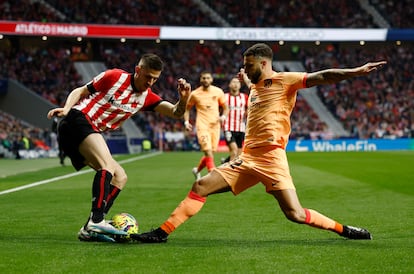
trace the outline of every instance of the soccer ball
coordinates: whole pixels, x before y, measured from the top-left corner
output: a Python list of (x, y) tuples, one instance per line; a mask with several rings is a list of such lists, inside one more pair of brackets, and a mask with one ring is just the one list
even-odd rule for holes
[(130, 236), (128, 235), (138, 233), (139, 229), (139, 226), (137, 221), (131, 214), (125, 213), (118, 213), (120, 214), (115, 214), (112, 218), (112, 225), (116, 228), (120, 230), (124, 231), (128, 233), (129, 234), (125, 236), (121, 236), (117, 235), (118, 236), (116, 240), (120, 242), (126, 242), (131, 240)]

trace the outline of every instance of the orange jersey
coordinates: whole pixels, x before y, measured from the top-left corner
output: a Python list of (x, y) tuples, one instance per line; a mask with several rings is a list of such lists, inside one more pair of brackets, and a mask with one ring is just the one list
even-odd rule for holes
[(209, 129), (216, 126), (220, 126), (219, 121), (219, 106), (225, 105), (226, 101), (223, 90), (221, 88), (211, 85), (206, 92), (201, 86), (191, 92), (187, 105), (187, 110), (190, 110), (195, 105), (197, 113), (196, 120), (196, 129)]
[(294, 72), (284, 72), (280, 73), (274, 72), (271, 78), (265, 79), (251, 86), (249, 98), (247, 120), (245, 142), (245, 148), (254, 148), (273, 145), (285, 148), (288, 142), (289, 136), (291, 129), (290, 117), (296, 101), (297, 90), (306, 88), (306, 73)]

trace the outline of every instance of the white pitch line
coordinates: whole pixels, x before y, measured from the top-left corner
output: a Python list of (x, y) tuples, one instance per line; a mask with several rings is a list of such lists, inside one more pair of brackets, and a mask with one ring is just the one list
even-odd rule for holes
[[(68, 178), (95, 171), (92, 169), (87, 169), (89, 170), (80, 171), (60, 176), (40, 181), (32, 183), (18, 187), (2, 191), (0, 191), (0, 195), (2, 195), (30, 188), (41, 185)], [(122, 164), (140, 160), (158, 155), (162, 153), (163, 152), (155, 152), (153, 153), (139, 156), (121, 161), (118, 163)]]

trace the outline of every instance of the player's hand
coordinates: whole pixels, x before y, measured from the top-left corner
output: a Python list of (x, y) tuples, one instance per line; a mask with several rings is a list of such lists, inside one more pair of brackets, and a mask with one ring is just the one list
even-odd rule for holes
[(181, 78), (179, 79), (178, 80), (178, 90), (179, 94), (182, 99), (188, 99), (188, 98), (190, 95), (191, 91), (191, 87), (190, 83), (187, 83), (185, 79)]
[(184, 122), (185, 130), (191, 132), (193, 128), (190, 122), (188, 121), (186, 121)]
[(245, 72), (245, 71), (242, 67), (237, 75), (238, 78), (240, 82), (245, 84), (249, 89), (251, 85), (251, 82), (246, 73)]
[(50, 119), (55, 116), (58, 117), (63, 117), (67, 115), (68, 111), (64, 108), (55, 108), (51, 110), (50, 110), (47, 115), (47, 118)]
[(365, 75), (370, 73), (370, 72), (378, 70), (382, 68), (387, 62), (385, 61), (380, 61), (378, 62), (370, 62), (358, 68), (358, 73), (359, 71), (360, 75)]

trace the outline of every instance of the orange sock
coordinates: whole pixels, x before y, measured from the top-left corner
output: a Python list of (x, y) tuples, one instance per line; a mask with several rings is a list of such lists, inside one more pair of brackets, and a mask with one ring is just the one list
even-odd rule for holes
[(175, 226), (171, 223), (168, 221), (165, 222), (159, 227), (163, 230), (168, 234), (172, 233), (175, 229)]
[(206, 157), (206, 166), (209, 172), (214, 168), (215, 168), (214, 158), (212, 157)]
[(333, 231), (339, 234), (343, 233), (343, 228), (342, 224), (339, 223), (315, 211), (311, 209), (306, 209), (305, 207), (304, 211), (305, 209), (306, 218), (305, 223), (313, 227), (319, 228)]
[(198, 163), (197, 171), (199, 172), (203, 170), (206, 165), (206, 162), (207, 158), (208, 157), (204, 156), (200, 159), (199, 165)]
[(185, 198), (171, 214), (169, 218), (161, 226), (162, 229), (169, 234), (173, 232), (176, 228), (200, 211), (206, 201), (206, 198), (199, 195), (192, 191), (191, 190)]

